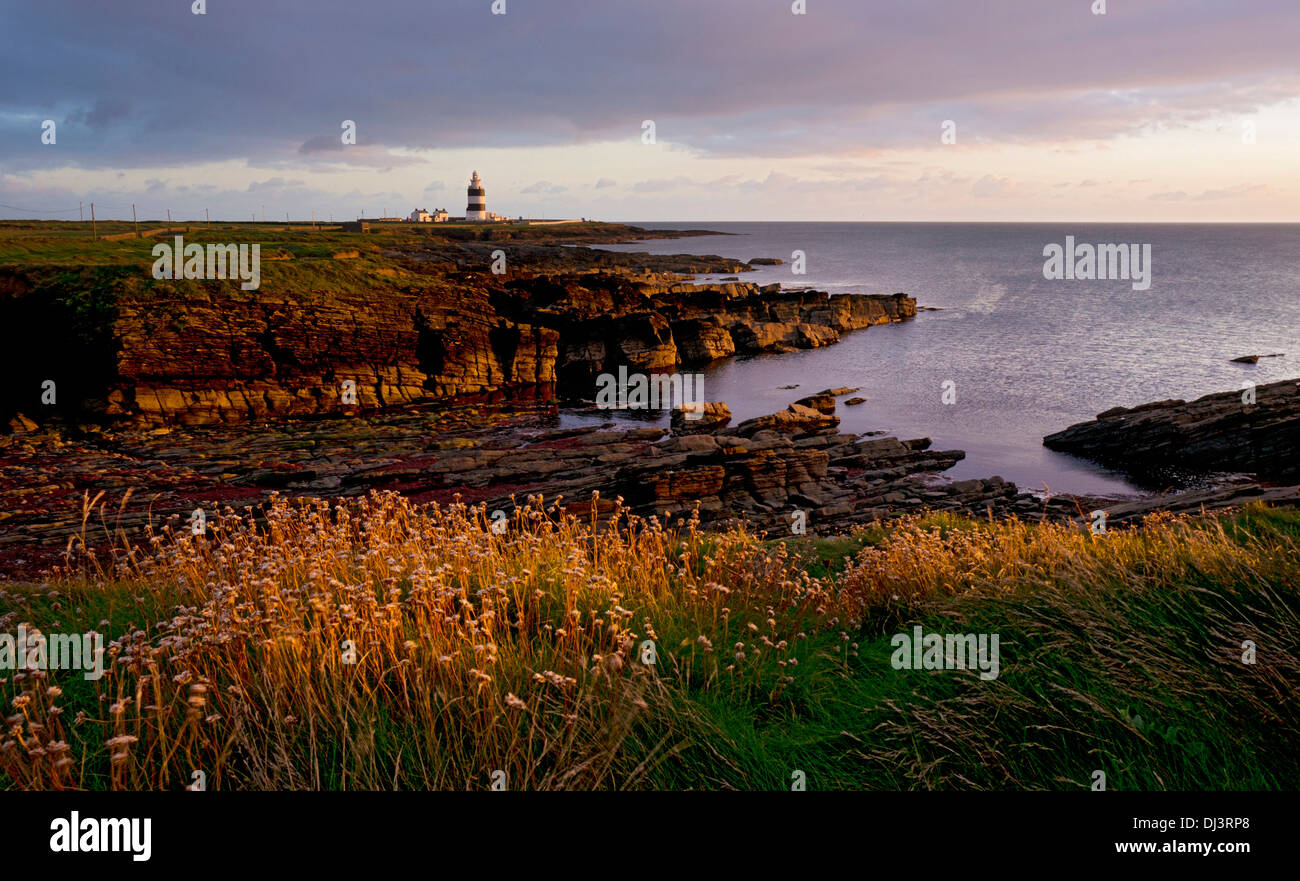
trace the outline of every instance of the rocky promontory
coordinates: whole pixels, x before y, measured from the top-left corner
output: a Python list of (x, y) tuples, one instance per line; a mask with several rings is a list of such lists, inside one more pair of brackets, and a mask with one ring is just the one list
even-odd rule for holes
[[(333, 500), (392, 490), (422, 503), (470, 503), (509, 513), (531, 496), (605, 516), (617, 509), (645, 517), (698, 518), (709, 527), (740, 525), (775, 535), (844, 533), (873, 520), (932, 510), (1032, 520), (1065, 519), (1085, 528), (1097, 509), (1119, 525), (1158, 509), (1189, 512), (1255, 500), (1300, 504), (1298, 489), (1240, 480), (1212, 489), (1134, 499), (1053, 498), (1026, 493), (1001, 478), (950, 480), (943, 475), (966, 455), (960, 450), (933, 450), (930, 439), (841, 432), (836, 401), (858, 387), (791, 390), (787, 408), (734, 423), (725, 402), (705, 402), (688, 418), (674, 412), (667, 427), (616, 421), (610, 412), (588, 407), (601, 373), (667, 373), (739, 354), (782, 352), (834, 344), (847, 333), (916, 316), (916, 302), (904, 294), (836, 295), (735, 281), (693, 284), (692, 273), (748, 272), (747, 265), (720, 257), (613, 253), (584, 247), (576, 226), (550, 240), (538, 231), (499, 229), (343, 234), (256, 230), (266, 243), (260, 290), (243, 291), (232, 281), (157, 281), (146, 271), (150, 238), (124, 238), (68, 251), (57, 237), (0, 268), (0, 367), (9, 381), (0, 417), (0, 573), (32, 573), (62, 558), (64, 550), (134, 542), (149, 528), (216, 506), (260, 509), (277, 493)], [(1163, 464), (1282, 477), (1294, 473), (1300, 406), (1296, 381), (1258, 387), (1249, 403), (1236, 393), (1117, 409), (1045, 439), (1048, 446), (1122, 465)], [(197, 242), (228, 240), (248, 230), (184, 229)], [(602, 225), (592, 241), (627, 240), (638, 231)]]
[[(596, 250), (576, 244), (576, 226), (554, 240), (501, 226), (450, 238), (436, 231), (357, 234), (255, 230), (262, 243), (261, 288), (244, 292), (234, 280), (157, 280), (150, 275), (149, 238), (113, 241), (102, 262), (49, 264), (35, 258), (0, 268), (0, 352), (8, 388), (0, 423), (22, 426), (55, 418), (152, 426), (240, 423), (286, 417), (336, 416), (462, 398), (591, 398), (594, 377), (625, 365), (632, 371), (665, 372), (730, 356), (830, 345), (850, 331), (916, 316), (916, 302), (906, 295), (837, 295), (736, 282), (695, 285), (684, 272), (746, 272), (745, 263), (718, 257), (639, 255)], [(201, 244), (249, 236), (249, 231), (196, 227), (185, 232), (186, 240)], [(604, 225), (591, 233), (600, 241), (630, 240), (648, 231)], [(50, 381), (58, 391), (54, 401), (44, 398)]]
[(1048, 448), (1077, 455), (1132, 472), (1160, 472), (1173, 467), (1184, 471), (1250, 473), (1269, 480), (1300, 480), (1300, 380), (1292, 379), (1237, 391), (1210, 394), (1192, 401), (1164, 400), (1130, 408), (1116, 408), (1100, 413), (1094, 421), (1076, 424), (1043, 439)]

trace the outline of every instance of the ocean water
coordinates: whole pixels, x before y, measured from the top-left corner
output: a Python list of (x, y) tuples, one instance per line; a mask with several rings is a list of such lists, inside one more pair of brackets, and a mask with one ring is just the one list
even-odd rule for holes
[[(1247, 380), (1260, 384), (1300, 376), (1300, 225), (821, 223), (639, 223), (648, 228), (704, 228), (732, 234), (608, 246), (611, 250), (711, 254), (735, 258), (780, 257), (787, 264), (740, 274), (744, 281), (838, 292), (906, 293), (941, 311), (922, 312), (912, 321), (857, 331), (830, 348), (727, 360), (705, 370), (705, 399), (727, 401), (736, 421), (780, 409), (803, 395), (836, 386), (858, 386), (867, 404), (837, 407), (844, 432), (886, 431), (903, 438), (931, 437), (937, 449), (964, 449), (968, 457), (945, 474), (951, 478), (1002, 476), (1029, 490), (1107, 494), (1137, 493), (1163, 488), (1147, 476), (1137, 479), (1043, 447), (1042, 437), (1112, 407), (1238, 389)], [(1045, 244), (1064, 244), (1068, 234), (1079, 243), (1150, 244), (1151, 284), (1137, 291), (1129, 280), (1047, 280), (1043, 274)], [(1256, 366), (1229, 363), (1236, 356), (1277, 352), (1286, 357), (1261, 359)], [(806, 274), (794, 276), (790, 259), (797, 248), (806, 254)], [(1176, 462), (1159, 480), (1179, 485)], [(956, 403), (943, 404), (944, 383), (952, 382)]]

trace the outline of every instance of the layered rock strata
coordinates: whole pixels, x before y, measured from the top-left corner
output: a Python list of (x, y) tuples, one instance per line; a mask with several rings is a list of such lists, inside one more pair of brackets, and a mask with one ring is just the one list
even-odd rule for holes
[[(52, 417), (90, 421), (117, 420), (149, 426), (245, 423), (285, 417), (337, 416), (456, 398), (592, 397), (595, 377), (624, 365), (637, 372), (665, 372), (730, 356), (830, 345), (850, 331), (916, 316), (916, 302), (905, 295), (833, 295), (746, 283), (688, 284), (679, 276), (627, 267), (600, 268), (609, 252), (535, 244), (477, 243), (394, 245), (388, 250), (342, 260), (292, 257), (264, 262), (261, 289), (249, 292), (226, 282), (152, 280), (144, 268), (102, 267), (53, 271), (34, 266), (0, 272), (0, 318), (7, 382), (20, 393), (3, 400), (2, 424), (20, 414), (39, 425)], [(47, 378), (61, 390), (54, 407), (40, 399)], [(697, 264), (745, 269), (743, 264), (718, 258), (693, 258)], [(487, 271), (497, 250), (506, 255), (507, 272)]]
[(1170, 468), (1201, 472), (1248, 472), (1267, 479), (1284, 480), (1300, 479), (1300, 380), (1285, 380), (1248, 390), (1210, 394), (1192, 401), (1164, 400), (1130, 408), (1116, 408), (1100, 413), (1094, 421), (1076, 424), (1044, 438), (1043, 444), (1051, 449), (1066, 452), (1132, 471), (1158, 471)]

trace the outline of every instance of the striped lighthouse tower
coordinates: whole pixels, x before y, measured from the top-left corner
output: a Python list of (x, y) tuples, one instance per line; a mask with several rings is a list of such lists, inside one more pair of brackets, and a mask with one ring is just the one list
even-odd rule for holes
[(485, 207), (485, 191), (478, 173), (474, 170), (468, 189), (468, 205), (466, 211), (466, 221), (483, 221), (488, 219), (488, 214)]

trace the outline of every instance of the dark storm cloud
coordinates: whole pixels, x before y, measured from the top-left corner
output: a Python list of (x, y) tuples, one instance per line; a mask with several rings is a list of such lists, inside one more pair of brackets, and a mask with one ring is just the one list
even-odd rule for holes
[[(973, 142), (1105, 137), (1154, 125), (1178, 124), (1226, 111), (1243, 113), (1300, 92), (1294, 55), (1300, 42), (1300, 5), (1293, 0), (1122, 0), (1095, 17), (1087, 0), (909, 0), (809, 0), (807, 15), (792, 15), (787, 0), (508, 0), (506, 16), (492, 16), (489, 0), (292, 0), (210, 0), (206, 16), (192, 16), (187, 0), (121, 0), (99, 4), (0, 0), (0, 170), (43, 167), (54, 158), (39, 143), (41, 119), (59, 122), (58, 162), (111, 167), (237, 159), (263, 164), (307, 160), (391, 167), (402, 162), (375, 156), (395, 148), (530, 146), (614, 138), (639, 142), (642, 119), (655, 119), (660, 141), (718, 155), (861, 154), (893, 146), (936, 143), (942, 119), (955, 120), (959, 137)], [(357, 122), (358, 148), (339, 149), (340, 123), (347, 118)]]

